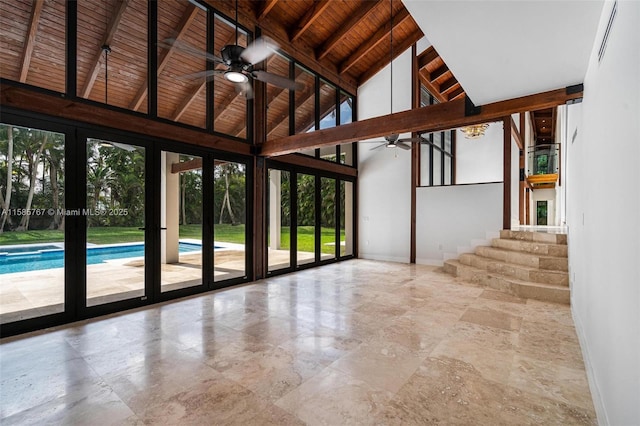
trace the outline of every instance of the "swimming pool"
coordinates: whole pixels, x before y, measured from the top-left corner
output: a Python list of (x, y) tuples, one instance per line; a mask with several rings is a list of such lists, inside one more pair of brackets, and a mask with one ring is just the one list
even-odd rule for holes
[[(61, 246), (37, 244), (39, 245), (0, 248), (0, 274), (59, 268), (64, 267), (64, 250)], [(140, 243), (130, 244), (87, 247), (87, 265), (103, 263), (108, 260), (140, 257), (144, 257), (144, 244)], [(201, 251), (202, 246), (198, 244), (183, 242), (179, 242), (179, 249), (180, 253)]]

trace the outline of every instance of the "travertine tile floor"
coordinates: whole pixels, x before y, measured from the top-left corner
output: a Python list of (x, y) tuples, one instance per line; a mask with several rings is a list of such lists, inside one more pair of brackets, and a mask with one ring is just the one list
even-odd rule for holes
[(0, 348), (0, 399), (2, 424), (166, 424), (173, 425), (204, 424), (275, 425), (302, 424), (463, 424), (467, 425), (596, 424), (596, 419), (569, 307), (516, 298), (458, 282), (432, 267), (358, 260), (353, 260), (260, 281), (256, 283), (1, 341)]

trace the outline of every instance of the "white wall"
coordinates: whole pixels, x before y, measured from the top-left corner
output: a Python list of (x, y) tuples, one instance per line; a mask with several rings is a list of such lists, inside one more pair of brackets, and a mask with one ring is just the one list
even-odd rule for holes
[(519, 179), (520, 175), (519, 168), (519, 148), (513, 137), (511, 139), (511, 226), (515, 227), (519, 225)]
[(640, 145), (639, 141), (640, 129), (640, 1), (619, 1), (617, 13), (602, 62), (597, 62), (597, 53), (608, 19), (612, 2), (605, 4), (584, 84), (585, 88), (581, 117), (575, 117), (576, 111), (569, 111), (569, 138), (577, 127), (578, 135), (574, 143), (568, 142), (568, 168), (567, 216), (569, 228), (569, 249), (572, 308), (577, 330), (580, 337), (599, 423), (614, 425), (640, 425), (640, 251)]
[(495, 122), (490, 124), (484, 136), (478, 139), (466, 139), (463, 133), (458, 129), (456, 132), (456, 183), (459, 184), (492, 182), (501, 182), (503, 178), (503, 129), (502, 122)]
[(487, 232), (496, 233), (502, 226), (502, 183), (464, 185), (444, 187), (423, 187), (417, 189), (417, 216), (416, 235), (417, 239), (416, 256), (416, 263), (441, 265), (445, 254), (456, 254), (459, 248), (469, 246), (474, 239), (487, 239)]
[[(360, 258), (408, 262), (410, 254), (411, 188), (411, 151), (396, 149), (381, 148), (374, 151), (369, 150), (379, 144), (365, 142), (359, 142), (358, 151), (358, 227), (358, 249)], [(390, 114), (390, 66), (387, 66), (358, 89), (358, 116), (359, 120)], [(394, 60), (393, 67), (393, 112), (411, 109), (411, 48)]]

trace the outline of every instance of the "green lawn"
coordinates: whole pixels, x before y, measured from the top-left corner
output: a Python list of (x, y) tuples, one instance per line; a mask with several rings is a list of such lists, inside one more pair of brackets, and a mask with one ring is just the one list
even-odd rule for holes
[[(89, 243), (98, 244), (108, 244), (143, 241), (143, 231), (133, 227), (93, 227), (87, 229), (87, 238)], [(26, 244), (58, 242), (64, 241), (64, 232), (54, 230), (33, 230), (24, 232), (5, 232), (0, 235), (0, 245)], [(214, 230), (215, 240), (221, 242), (244, 244), (245, 240), (245, 225), (215, 224)], [(298, 227), (298, 251), (314, 252), (314, 227)], [(334, 246), (326, 244), (335, 242), (335, 231), (330, 228), (321, 228), (321, 245), (323, 253), (334, 253)], [(179, 232), (180, 238), (201, 239), (201, 225), (182, 225)], [(282, 227), (281, 235), (282, 249), (290, 249), (290, 227)], [(344, 240), (344, 233), (342, 229), (341, 235)]]
[[(310, 252), (314, 252), (315, 232), (314, 227), (308, 226), (298, 227), (297, 244), (298, 251)], [(335, 245), (328, 245), (327, 243), (335, 243), (335, 230), (332, 228), (323, 228), (321, 230), (321, 252), (324, 253), (331, 254), (335, 253)], [(281, 227), (281, 249), (290, 249), (290, 227)], [(341, 240), (344, 240), (344, 230), (341, 230)]]

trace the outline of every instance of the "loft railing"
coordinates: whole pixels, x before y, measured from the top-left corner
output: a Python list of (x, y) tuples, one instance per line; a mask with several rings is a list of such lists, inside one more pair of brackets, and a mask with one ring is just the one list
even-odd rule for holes
[(539, 145), (533, 146), (528, 148), (527, 176), (545, 174), (558, 174), (559, 154), (559, 144), (547, 144), (545, 145)]

